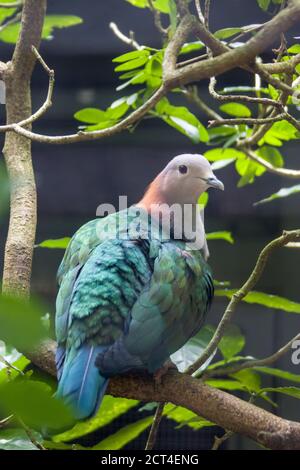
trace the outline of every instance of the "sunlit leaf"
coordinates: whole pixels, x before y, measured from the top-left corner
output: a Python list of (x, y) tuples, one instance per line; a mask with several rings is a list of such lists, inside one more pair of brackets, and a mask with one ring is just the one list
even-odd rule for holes
[(180, 54), (186, 54), (203, 49), (205, 45), (200, 41), (195, 41), (193, 42), (185, 43), (182, 47), (180, 51)]
[(227, 360), (236, 355), (244, 348), (245, 342), (245, 338), (242, 334), (239, 327), (236, 325), (230, 324), (227, 328), (219, 344), (219, 348), (224, 358)]
[(271, 392), (279, 393), (290, 396), (295, 398), (300, 399), (300, 388), (296, 387), (268, 387), (260, 390), (260, 393)]
[(257, 0), (257, 2), (259, 6), (262, 10), (267, 11), (270, 4), (271, 0)]
[[(42, 39), (51, 39), (53, 31), (56, 27), (59, 29), (77, 25), (82, 23), (82, 19), (78, 16), (64, 15), (48, 15), (45, 17), (42, 35)], [(20, 23), (15, 23), (8, 26), (0, 32), (0, 40), (9, 43), (16, 43), (20, 30)]]
[(150, 416), (123, 427), (120, 430), (106, 438), (90, 449), (91, 450), (117, 450), (123, 448), (127, 444), (137, 437), (151, 425), (153, 420), (153, 416)]
[[(294, 302), (288, 299), (278, 296), (256, 291), (251, 291), (247, 296), (242, 299), (245, 302), (251, 304), (257, 304), (262, 305), (269, 308), (277, 309), (292, 313), (300, 313), (300, 303)], [(238, 290), (234, 289), (218, 289), (214, 292), (216, 296), (223, 296), (231, 298), (233, 294)]]
[(232, 232), (224, 231), (217, 231), (219, 232), (215, 232), (207, 233), (206, 236), (207, 240), (215, 240), (219, 239), (224, 240), (231, 244), (235, 243), (231, 233)]
[(237, 380), (246, 387), (249, 391), (254, 392), (259, 392), (259, 391), (261, 387), (261, 379), (260, 375), (256, 372), (250, 369), (245, 369), (230, 375)]
[(116, 72), (125, 71), (137, 69), (145, 65), (148, 60), (148, 58), (147, 56), (143, 56), (132, 60), (130, 60), (119, 65), (115, 67), (115, 70)]
[(286, 380), (300, 383), (300, 374), (294, 374), (290, 372), (279, 369), (269, 367), (265, 366), (261, 366), (259, 367), (255, 367), (254, 369), (259, 372)]
[(68, 246), (71, 239), (70, 237), (63, 237), (65, 238), (55, 239), (49, 239), (42, 242), (37, 245), (36, 246), (36, 247), (52, 249), (66, 249)]
[(187, 426), (195, 430), (198, 430), (207, 427), (214, 426), (213, 423), (197, 415), (188, 409), (170, 404), (166, 404), (164, 410), (164, 416), (174, 421), (178, 424), (177, 428), (180, 428), (184, 426)]
[(141, 50), (137, 50), (126, 53), (116, 57), (116, 58), (113, 59), (113, 62), (119, 62), (121, 63), (137, 59), (142, 58), (148, 58), (150, 54), (150, 51), (147, 49), (139, 49)]
[(79, 121), (91, 124), (95, 124), (98, 123), (103, 120), (106, 120), (106, 112), (102, 110), (95, 108), (85, 108), (78, 111), (74, 114), (75, 119)]
[(231, 116), (238, 117), (249, 117), (251, 116), (251, 112), (249, 108), (242, 104), (233, 102), (231, 103), (226, 103), (220, 106), (220, 110)]
[(209, 161), (213, 162), (221, 160), (243, 158), (246, 156), (243, 152), (236, 150), (232, 148), (215, 148), (205, 152), (204, 155)]
[(239, 390), (245, 390), (245, 386), (238, 381), (237, 380), (223, 379), (208, 379), (204, 382), (208, 385), (212, 386), (212, 387), (224, 390), (232, 390), (230, 391)]
[(278, 192), (274, 193), (268, 197), (254, 203), (254, 205), (257, 205), (273, 201), (273, 200), (287, 197), (296, 194), (300, 192), (300, 184), (296, 185), (295, 185), (288, 188), (281, 188)]
[(211, 167), (213, 171), (216, 171), (221, 169), (227, 166), (235, 161), (235, 158), (233, 158), (229, 159), (219, 160), (212, 163)]
[(284, 163), (283, 157), (282, 156), (278, 149), (273, 147), (268, 146), (264, 146), (262, 147), (256, 151), (257, 154), (265, 160), (272, 164), (273, 166), (278, 167), (283, 167)]
[(300, 44), (294, 44), (294, 45), (288, 48), (287, 52), (291, 54), (296, 54), (300, 53)]
[(209, 199), (209, 195), (208, 192), (203, 192), (205, 193), (202, 193), (197, 202), (198, 202), (198, 204), (204, 208), (205, 208), (207, 204)]
[(138, 404), (138, 400), (131, 400), (123, 398), (116, 398), (109, 395), (105, 395), (100, 407), (96, 415), (89, 419), (85, 421), (79, 422), (71, 429), (61, 434), (54, 436), (53, 440), (56, 442), (67, 441), (73, 440), (79, 437), (83, 436), (100, 428), (108, 424)]

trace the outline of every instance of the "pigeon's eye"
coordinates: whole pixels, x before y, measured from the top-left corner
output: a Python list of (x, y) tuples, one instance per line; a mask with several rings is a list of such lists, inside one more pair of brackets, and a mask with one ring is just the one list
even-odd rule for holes
[(187, 166), (185, 165), (180, 165), (179, 168), (179, 172), (182, 174), (186, 174), (188, 170)]

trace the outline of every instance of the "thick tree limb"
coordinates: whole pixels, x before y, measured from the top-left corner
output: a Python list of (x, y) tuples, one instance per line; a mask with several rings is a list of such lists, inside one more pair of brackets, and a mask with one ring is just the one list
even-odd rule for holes
[[(143, 117), (167, 92), (176, 87), (198, 80), (215, 76), (238, 66), (244, 66), (255, 72), (260, 73), (275, 86), (284, 89), (286, 93), (294, 92), (291, 87), (270, 75), (263, 67), (263, 65), (253, 64), (255, 57), (269, 46), (277, 35), (287, 30), (300, 19), (300, 1), (295, 1), (288, 7), (284, 9), (264, 26), (258, 33), (241, 47), (230, 50), (219, 41), (194, 17), (189, 14), (185, 13), (173, 37), (169, 43), (166, 50), (163, 67), (163, 85), (155, 92), (153, 96), (138, 109), (117, 124), (109, 128), (91, 132), (83, 132), (62, 136), (48, 136), (35, 133), (18, 125), (16, 121), (12, 128), (16, 133), (31, 140), (52, 144), (66, 144), (98, 139), (111, 136), (129, 127)], [(208, 49), (220, 55), (195, 63), (189, 64), (183, 67), (177, 68), (177, 57), (181, 47), (191, 33), (200, 31)], [(182, 12), (187, 10), (181, 4)]]
[[(159, 388), (151, 376), (138, 376), (130, 375), (115, 377), (110, 380), (108, 393), (114, 396), (135, 399), (145, 401), (170, 402), (176, 405), (185, 407), (226, 429), (246, 436), (271, 449), (300, 449), (300, 424), (280, 418), (262, 409), (248, 403), (234, 396), (204, 384), (201, 380), (173, 371), (163, 376), (161, 384)], [(49, 341), (43, 348), (31, 356), (32, 360), (44, 370), (54, 375), (56, 373), (54, 360), (55, 342)]]
[[(16, 292), (20, 295), (28, 295), (30, 290), (31, 267), (36, 225), (36, 190), (31, 158), (31, 141), (13, 132), (7, 132), (3, 151), (11, 183), (11, 200), (9, 230), (6, 243), (3, 278), (3, 289), (4, 293)], [(36, 58), (32, 50), (32, 46), (39, 47), (46, 5), (46, 0), (25, 0), (22, 13), (21, 32), (15, 48), (12, 60), (5, 71), (4, 78), (6, 89), (6, 107), (8, 124), (26, 120), (31, 116), (31, 103), (30, 80)]]

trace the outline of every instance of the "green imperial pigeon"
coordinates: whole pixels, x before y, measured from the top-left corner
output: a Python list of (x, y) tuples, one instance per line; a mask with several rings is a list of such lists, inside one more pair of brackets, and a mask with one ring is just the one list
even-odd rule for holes
[(158, 375), (169, 357), (183, 346), (202, 326), (212, 300), (214, 291), (211, 271), (205, 259), (208, 253), (202, 216), (197, 202), (200, 195), (210, 187), (224, 189), (223, 183), (215, 177), (208, 161), (201, 155), (183, 154), (172, 159), (150, 185), (141, 201), (127, 209), (89, 222), (80, 228), (72, 238), (58, 271), (59, 289), (56, 310), (56, 332), (58, 344), (56, 362), (59, 385), (56, 395), (70, 405), (77, 419), (84, 419), (94, 414), (101, 402), (110, 377), (132, 370), (144, 370)]

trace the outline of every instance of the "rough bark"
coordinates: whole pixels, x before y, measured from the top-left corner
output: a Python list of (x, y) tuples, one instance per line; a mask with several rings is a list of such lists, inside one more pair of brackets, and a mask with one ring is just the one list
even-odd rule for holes
[[(10, 218), (8, 236), (6, 240), (3, 280), (3, 293), (15, 293), (28, 297), (30, 290), (31, 268), (36, 226), (36, 189), (31, 157), (31, 141), (13, 132), (7, 132), (3, 151), (10, 179), (11, 191)], [(35, 57), (32, 51), (32, 46), (39, 47), (46, 5), (46, 0), (26, 0), (23, 8), (21, 33), (15, 48), (12, 61), (8, 63), (3, 77), (6, 85), (6, 107), (8, 124), (28, 118), (32, 114), (30, 82), (35, 61)]]

